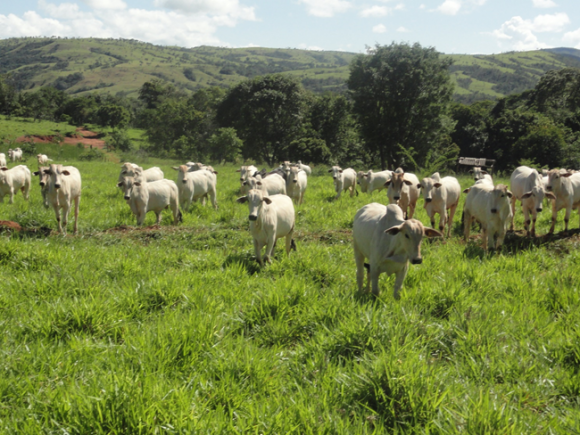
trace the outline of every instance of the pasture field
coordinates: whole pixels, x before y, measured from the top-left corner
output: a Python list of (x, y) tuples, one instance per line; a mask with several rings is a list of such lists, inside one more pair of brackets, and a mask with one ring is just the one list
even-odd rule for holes
[[(175, 228), (167, 211), (160, 227), (153, 227), (154, 215), (148, 215), (145, 228), (134, 228), (134, 218), (115, 185), (120, 166), (110, 162), (70, 162), (81, 170), (83, 185), (78, 235), (63, 237), (41, 229), (57, 227), (52, 210), (43, 209), (38, 183), (34, 181), (29, 203), (18, 193), (14, 204), (0, 203), (0, 218), (41, 230), (0, 234), (0, 370), (0, 424), (2, 433), (110, 433), (477, 433), (525, 434), (578, 433), (580, 429), (580, 268), (578, 216), (574, 211), (569, 235), (563, 236), (562, 212), (554, 236), (527, 240), (518, 232), (508, 235), (505, 248), (499, 253), (484, 254), (475, 235), (466, 245), (459, 237), (460, 206), (452, 239), (423, 242), (423, 265), (411, 266), (398, 302), (392, 298), (394, 278), (382, 276), (380, 298), (357, 293), (350, 231), (355, 211), (370, 201), (386, 203), (385, 191), (332, 200), (335, 190), (325, 168), (314, 168), (302, 206), (297, 206), (296, 251), (287, 258), (279, 242), (274, 263), (261, 270), (254, 260), (246, 206), (236, 204), (239, 175), (232, 166), (218, 167), (218, 210), (195, 204)], [(540, 236), (549, 229), (550, 212), (545, 209), (537, 223)], [(176, 179), (173, 162), (158, 162), (168, 178)], [(428, 225), (421, 198), (416, 217)], [(516, 228), (522, 229), (522, 215), (518, 209)], [(470, 178), (461, 177), (462, 188), (471, 185)]]

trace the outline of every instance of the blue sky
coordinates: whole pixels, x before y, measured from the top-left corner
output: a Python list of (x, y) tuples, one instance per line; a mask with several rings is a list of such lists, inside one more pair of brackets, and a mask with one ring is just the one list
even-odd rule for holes
[(488, 54), (516, 50), (520, 51), (562, 46), (580, 48), (580, 0), (276, 0), (22, 0), (16, 1), (0, 0), (0, 39), (24, 36), (53, 36), (120, 38), (135, 39), (156, 44), (189, 47), (208, 45), (235, 47), (253, 46), (363, 52), (366, 46), (403, 41), (433, 47), (444, 53)]

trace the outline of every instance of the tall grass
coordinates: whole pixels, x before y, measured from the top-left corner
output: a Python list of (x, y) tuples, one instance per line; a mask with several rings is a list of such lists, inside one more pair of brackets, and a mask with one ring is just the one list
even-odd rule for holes
[[(380, 277), (381, 296), (377, 299), (357, 293), (350, 231), (355, 210), (372, 201), (386, 203), (384, 191), (335, 200), (331, 176), (310, 176), (303, 206), (296, 206), (297, 251), (287, 257), (279, 245), (272, 265), (260, 269), (255, 262), (245, 206), (235, 203), (239, 181), (233, 167), (218, 167), (218, 211), (195, 204), (178, 227), (172, 227), (170, 213), (165, 213), (161, 227), (139, 228), (115, 185), (120, 165), (106, 162), (70, 161), (81, 170), (83, 185), (78, 236), (44, 236), (42, 232), (4, 233), (0, 236), (0, 368), (0, 419), (4, 433), (506, 433), (570, 433), (579, 432), (580, 360), (578, 230), (564, 237), (561, 214), (555, 236), (526, 243), (520, 233), (509, 236), (503, 252), (484, 254), (476, 237), (465, 244), (459, 237), (459, 212), (451, 239), (423, 243), (424, 264), (411, 267), (399, 302), (392, 299), (393, 277)], [(29, 203), (17, 194), (14, 205), (0, 204), (0, 219), (17, 221), (26, 228), (56, 227), (53, 212), (42, 207), (39, 187), (34, 183)], [(545, 234), (551, 222), (548, 210), (538, 220), (538, 234)], [(156, 161), (168, 178), (174, 179), (173, 162)], [(416, 217), (428, 224), (421, 200)], [(516, 227), (521, 230), (524, 221), (518, 209)], [(467, 177), (460, 179), (463, 188), (471, 185)], [(144, 225), (151, 226), (156, 218), (151, 214)], [(570, 227), (577, 229), (576, 214)]]

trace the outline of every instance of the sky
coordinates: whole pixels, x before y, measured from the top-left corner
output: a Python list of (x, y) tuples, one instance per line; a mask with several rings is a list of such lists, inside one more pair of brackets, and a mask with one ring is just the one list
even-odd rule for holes
[(208, 45), (226, 47), (263, 47), (345, 51), (362, 53), (369, 47), (397, 42), (417, 43), (448, 54), (488, 54), (556, 47), (571, 47), (580, 49), (580, 0), (269, 0), (0, 0), (0, 39), (27, 36), (93, 37), (134, 39), (155, 44), (185, 47)]

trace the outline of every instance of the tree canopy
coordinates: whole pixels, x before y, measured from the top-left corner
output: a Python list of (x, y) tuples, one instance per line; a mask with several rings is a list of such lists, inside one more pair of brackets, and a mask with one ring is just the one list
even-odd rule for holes
[(387, 46), (378, 45), (353, 60), (350, 67), (350, 74), (347, 84), (354, 102), (353, 111), (359, 122), (361, 134), (370, 153), (378, 154), (383, 168), (399, 165), (402, 156), (400, 146), (414, 150), (416, 159), (420, 162), (428, 149), (435, 145), (442, 125), (441, 119), (452, 96), (453, 88), (448, 69), (452, 61), (448, 58), (442, 58), (434, 48), (424, 48), (418, 43), (411, 45), (405, 43), (399, 44), (393, 43)]

